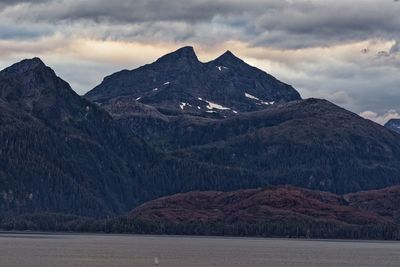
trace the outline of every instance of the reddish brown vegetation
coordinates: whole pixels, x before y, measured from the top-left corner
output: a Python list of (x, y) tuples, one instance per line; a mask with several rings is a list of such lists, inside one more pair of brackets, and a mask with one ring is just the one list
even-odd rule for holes
[(214, 191), (200, 192), (192, 192), (165, 197), (149, 202), (133, 210), (130, 215), (131, 218), (143, 221), (161, 221), (171, 223), (189, 223), (196, 222), (234, 224), (240, 223), (249, 224), (259, 224), (267, 220), (292, 219), (300, 219), (308, 221), (324, 221), (337, 224), (368, 225), (389, 224), (397, 223), (400, 209), (397, 204), (400, 200), (400, 187), (394, 187), (386, 189), (363, 192), (341, 196), (325, 192), (316, 191), (288, 186), (280, 186), (261, 189), (242, 190), (231, 192), (218, 192)]
[(400, 186), (396, 186), (378, 190), (373, 190), (351, 194), (344, 196), (351, 204), (351, 205), (376, 214), (387, 219), (396, 223), (400, 223)]

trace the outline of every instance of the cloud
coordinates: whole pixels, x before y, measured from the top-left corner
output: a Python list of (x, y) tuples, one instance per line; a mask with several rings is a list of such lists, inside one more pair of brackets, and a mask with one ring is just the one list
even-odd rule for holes
[(353, 99), (349, 96), (347, 92), (343, 91), (336, 91), (327, 96), (326, 98), (332, 102), (333, 102), (341, 106), (348, 105), (352, 103), (353, 103)]
[(94, 87), (105, 76), (125, 68), (131, 69), (152, 61), (163, 54), (184, 45), (193, 45), (201, 58), (205, 61), (212, 59), (228, 49), (252, 64), (291, 84), (300, 91), (303, 97), (314, 97), (325, 98), (357, 113), (370, 110), (383, 115), (389, 110), (400, 110), (400, 76), (400, 54), (399, 50), (400, 30), (400, 5), (391, 0), (359, 0), (353, 1), (335, 0), (185, 0), (113, 0), (76, 0), (0, 1), (0, 68), (26, 57), (38, 56), (45, 59), (48, 64), (55, 67), (58, 73), (72, 84), (75, 90), (82, 93)]
[(53, 0), (0, 0), (0, 10), (10, 6), (13, 6), (21, 4), (35, 4), (52, 1)]
[(69, 1), (66, 0), (62, 1), (53, 1), (45, 6), (41, 5), (36, 5), (28, 7), (21, 7), (17, 9), (11, 10), (9, 14), (22, 14), (28, 19), (42, 21), (50, 21), (54, 22), (61, 21), (89, 20), (97, 22), (129, 23), (167, 21), (184, 21), (188, 22), (199, 21), (208, 21), (218, 14), (235, 14), (240, 13), (242, 8), (246, 6), (245, 4), (235, 0), (230, 3), (225, 1), (203, 0), (172, 1), (152, 0), (141, 1), (139, 0), (113, 0), (115, 1), (97, 0), (87, 1), (81, 0)]
[[(298, 47), (314, 45), (328, 45), (333, 43), (354, 41), (355, 40), (365, 40), (371, 38), (383, 38), (387, 37), (392, 38), (394, 32), (398, 31), (398, 27), (400, 20), (398, 13), (400, 10), (400, 6), (396, 5), (389, 1), (385, 2), (367, 1), (353, 1), (350, 3), (346, 1), (294, 1), (283, 8), (273, 12), (266, 12), (257, 20), (256, 24), (261, 32), (266, 31), (265, 35), (261, 37), (259, 41), (264, 43), (273, 42), (281, 43), (285, 36), (291, 41), (295, 38), (300, 38), (305, 41), (285, 45), (291, 47)], [(272, 31), (273, 35), (269, 34)]]
[(365, 111), (359, 114), (360, 116), (378, 123), (382, 125), (383, 125), (387, 122), (392, 119), (396, 119), (400, 118), (400, 114), (395, 110), (390, 110), (384, 114), (382, 114), (380, 115), (375, 112), (371, 111)]
[[(49, 2), (45, 4), (32, 1), (17, 1), (21, 2), (32, 2), (28, 5), (19, 5), (4, 11), (2, 15), (24, 21), (56, 23), (77, 23), (92, 22), (97, 24), (122, 27), (136, 25), (138, 29), (125, 32), (125, 36), (118, 34), (114, 35), (112, 30), (108, 32), (110, 38), (128, 38), (137, 36), (139, 31), (151, 30), (155, 27), (164, 30), (169, 28), (170, 35), (177, 40), (185, 39), (185, 36), (190, 36), (192, 41), (200, 42), (204, 39), (209, 40), (211, 36), (201, 29), (207, 25), (212, 27), (217, 26), (229, 31), (225, 36), (211, 35), (215, 41), (226, 41), (234, 39), (242, 41), (246, 41), (255, 46), (266, 46), (292, 48), (301, 48), (313, 46), (325, 46), (340, 43), (379, 38), (393, 39), (398, 35), (400, 20), (400, 6), (392, 1), (378, 2), (374, 0), (360, 0), (352, 2), (341, 0), (328, 0), (324, 1), (310, 0), (287, 1), (269, 0), (265, 1), (257, 0), (240, 1), (236, 0), (173, 0), (169, 1), (157, 0), (95, 0), (89, 1), (77, 0), (73, 1), (60, 0)], [(190, 28), (191, 34), (175, 30), (177, 22), (183, 23)], [(161, 41), (165, 36), (162, 34), (148, 37)], [(5, 1), (9, 3), (14, 1)]]
[(0, 4), (9, 5), (14, 5), (22, 3), (39, 3), (47, 0), (0, 0)]

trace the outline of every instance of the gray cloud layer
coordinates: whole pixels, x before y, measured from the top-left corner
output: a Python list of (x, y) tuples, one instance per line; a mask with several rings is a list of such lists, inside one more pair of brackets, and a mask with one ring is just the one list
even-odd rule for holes
[[(253, 61), (260, 66), (276, 67), (269, 71), (299, 88), (305, 96), (325, 97), (357, 112), (370, 111), (383, 115), (390, 110), (400, 111), (400, 79), (398, 74), (400, 69), (400, 2), (389, 0), (358, 0), (354, 1), (340, 0), (201, 0), (112, 0), (39, 0), (0, 0), (0, 53), (0, 59), (8, 63), (7, 55), (20, 55), (36, 53), (40, 56), (70, 44), (75, 39), (84, 38), (130, 42), (172, 44), (176, 46), (188, 44), (205, 48), (239, 43), (246, 48), (236, 51), (240, 55)], [(90, 89), (84, 87), (94, 83), (80, 76), (83, 70), (71, 71), (69, 67), (79, 65), (72, 60), (59, 67), (62, 73), (67, 73), (80, 92)], [(91, 65), (90, 73), (100, 70), (119, 69), (118, 64), (114, 62), (107, 67), (98, 65), (89, 60), (83, 66)], [(12, 44), (13, 40), (20, 42), (27, 42), (25, 46)]]
[[(397, 39), (400, 22), (400, 4), (389, 0), (380, 1), (372, 0), (345, 1), (317, 0), (312, 1), (306, 0), (291, 1), (273, 0), (266, 1), (252, 0), (245, 1), (231, 0), (191, 0), (181, 1), (173, 0), (169, 1), (159, 0), (94, 0), (90, 1), (78, 0), (71, 1), (63, 0), (54, 0), (49, 3), (43, 4), (37, 1), (0, 1), (0, 3), (8, 3), (14, 5), (19, 2), (31, 4), (8, 10), (7, 15), (18, 19), (54, 23), (91, 21), (97, 23), (116, 25), (137, 24), (147, 25), (151, 22), (157, 29), (168, 28), (168, 22), (184, 22), (196, 28), (193, 24), (210, 23), (221, 23), (226, 27), (240, 30), (241, 34), (233, 37), (243, 40), (251, 40), (252, 45), (265, 45), (292, 48), (326, 45), (339, 42), (367, 39), (372, 37)], [(114, 35), (110, 32), (111, 37), (118, 38), (126, 38), (130, 35), (135, 36), (138, 31), (128, 32), (123, 37), (119, 31)], [(187, 34), (177, 31), (176, 40), (183, 40)], [(214, 36), (214, 41), (218, 41), (218, 36)]]

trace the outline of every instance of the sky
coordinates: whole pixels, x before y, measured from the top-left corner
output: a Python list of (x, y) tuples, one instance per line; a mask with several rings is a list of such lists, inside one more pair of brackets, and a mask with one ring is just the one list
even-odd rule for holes
[(185, 0), (0, 0), (0, 70), (25, 58), (39, 57), (61, 77), (68, 82), (78, 94), (83, 94), (99, 84), (104, 77), (122, 69), (132, 69), (154, 61), (162, 55), (187, 45), (193, 46), (200, 60), (204, 62), (214, 59), (227, 50), (253, 65), (294, 86), (304, 98), (314, 97), (327, 99), (364, 117), (382, 124), (391, 118), (400, 118), (400, 1), (394, 0)]

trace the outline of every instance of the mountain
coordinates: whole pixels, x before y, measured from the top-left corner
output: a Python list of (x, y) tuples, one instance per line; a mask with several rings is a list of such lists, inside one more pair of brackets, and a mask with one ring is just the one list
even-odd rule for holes
[(102, 104), (124, 97), (134, 99), (140, 103), (154, 107), (161, 113), (166, 115), (181, 114), (189, 114), (194, 116), (211, 117), (217, 117), (232, 116), (240, 112), (244, 112), (260, 110), (277, 103), (301, 99), (299, 93), (291, 86), (283, 83), (270, 75), (258, 69), (247, 64), (228, 51), (218, 58), (208, 63), (203, 63), (199, 61), (192, 47), (185, 47), (162, 57), (155, 62), (131, 71), (125, 70), (106, 77), (102, 83), (86, 94), (87, 98), (94, 102)]
[(341, 196), (329, 193), (287, 186), (280, 186), (258, 189), (240, 190), (232, 192), (219, 192), (215, 191), (199, 192), (192, 192), (165, 197), (146, 203), (136, 208), (129, 214), (128, 222), (136, 222), (137, 226), (136, 230), (146, 233), (154, 233), (212, 235), (229, 235), (299, 237), (324, 238), (367, 238), (396, 239), (400, 238), (399, 218), (400, 210), (397, 204), (400, 196), (400, 187), (394, 187), (381, 190), (363, 192)]
[(60, 78), (38, 58), (34, 58), (20, 62), (0, 72), (0, 218), (27, 213), (57, 213), (101, 217), (123, 213), (144, 202), (161, 196), (193, 190), (229, 190), (259, 186), (264, 182), (251, 180), (248, 173), (242, 170), (179, 158), (159, 152), (140, 138), (126, 133), (114, 119), (103, 109), (76, 94), (67, 83)]
[(124, 210), (138, 201), (132, 193), (138, 190), (134, 188), (134, 182), (138, 175), (137, 167), (143, 160), (152, 160), (154, 152), (141, 140), (125, 134), (107, 113), (75, 93), (66, 82), (61, 79), (38, 58), (24, 60), (0, 72), (0, 121), (2, 126), (0, 130), (0, 191), (2, 195), (0, 201), (1, 213), (18, 213), (42, 211), (56, 211), (60, 212), (91, 215), (110, 214)]
[[(155, 62), (132, 71), (123, 71), (105, 78), (103, 82), (87, 94), (87, 98), (97, 103), (108, 112), (129, 134), (139, 136), (155, 147), (173, 156), (225, 168), (237, 168), (249, 173), (258, 184), (288, 184), (337, 193), (345, 193), (386, 187), (400, 183), (400, 137), (383, 127), (360, 117), (325, 100), (311, 99), (302, 100), (296, 90), (261, 71), (248, 65), (229, 52), (208, 63), (200, 63), (191, 47), (184, 47), (159, 59)], [(199, 102), (213, 102), (207, 105), (215, 108), (209, 110)], [(156, 87), (159, 82), (166, 82), (165, 86)], [(155, 91), (148, 88), (159, 88)]]
[[(223, 120), (181, 122), (182, 127), (170, 131), (166, 130), (159, 140), (164, 140), (168, 144), (170, 153), (177, 156), (217, 165), (235, 167), (250, 171), (253, 175), (254, 179), (266, 181), (270, 184), (288, 184), (342, 194), (385, 187), (400, 184), (400, 139), (398, 135), (373, 122), (362, 118), (325, 100), (308, 99), (276, 105), (261, 111), (245, 113)], [(157, 134), (162, 135), (160, 130)]]
[(385, 127), (397, 133), (400, 133), (400, 119), (392, 119), (388, 121), (385, 125)]
[[(209, 63), (200, 63), (191, 48), (183, 48), (137, 70), (120, 72), (105, 79), (103, 85), (111, 82), (105, 94), (97, 94), (103, 86), (83, 97), (78, 96), (65, 81), (60, 78), (38, 58), (22, 61), (0, 72), (0, 211), (0, 218), (14, 215), (55, 213), (94, 217), (119, 216), (143, 203), (163, 196), (192, 191), (228, 191), (286, 184), (341, 194), (385, 187), (400, 184), (400, 136), (392, 131), (343, 109), (325, 100), (313, 99), (302, 100), (293, 88), (254, 68), (228, 53)], [(170, 83), (166, 94), (158, 95), (157, 90), (149, 94), (142, 86), (134, 86), (128, 81), (163, 81), (167, 78)], [(212, 110), (200, 107), (201, 112), (196, 113), (176, 105), (188, 96), (206, 99)], [(253, 80), (258, 91), (243, 91), (241, 84)], [(219, 82), (213, 75), (226, 75), (220, 79), (224, 89), (213, 91), (212, 81)], [(138, 97), (153, 101), (137, 101)], [(122, 87), (113, 87), (119, 80)], [(160, 96), (160, 102), (154, 101), (156, 95)], [(218, 105), (231, 108), (220, 110)], [(131, 92), (146, 93), (139, 96)], [(223, 92), (231, 92), (222, 98)], [(275, 102), (267, 105), (260, 102)]]
[[(176, 157), (227, 168), (237, 168), (249, 173), (258, 184), (288, 184), (337, 193), (346, 193), (386, 187), (400, 183), (400, 137), (379, 125), (364, 119), (325, 100), (311, 99), (302, 100), (295, 89), (279, 81), (273, 77), (247, 64), (229, 52), (213, 61), (206, 63), (200, 63), (191, 47), (184, 47), (159, 59), (155, 62), (132, 71), (123, 71), (106, 77), (102, 83), (87, 94), (86, 98), (96, 102), (110, 114), (129, 134), (139, 136), (158, 149)], [(207, 104), (215, 108), (208, 110), (206, 106), (207, 101), (215, 104)], [(162, 86), (156, 85), (164, 82), (169, 83)]]

